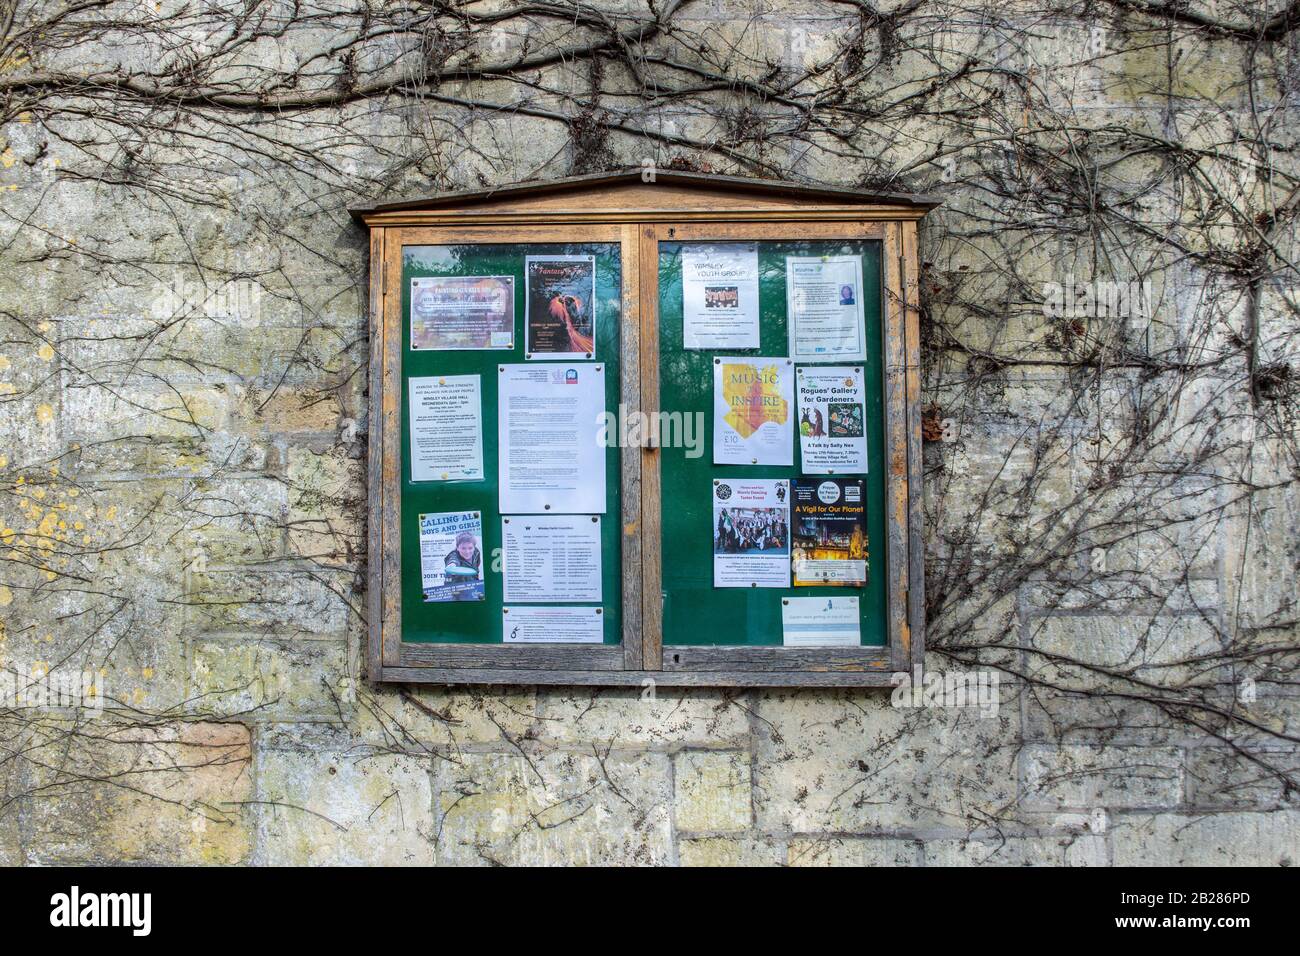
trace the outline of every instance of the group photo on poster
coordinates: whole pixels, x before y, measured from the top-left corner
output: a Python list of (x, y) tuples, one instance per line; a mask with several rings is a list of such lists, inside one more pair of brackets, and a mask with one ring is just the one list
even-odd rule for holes
[(590, 255), (525, 256), (526, 283), (525, 344), (526, 358), (565, 359), (590, 359), (595, 355), (595, 257)]
[(423, 599), (426, 603), (485, 600), (485, 586), (483, 569), (481, 513), (476, 511), (422, 514), (418, 515)]
[(797, 387), (802, 472), (815, 474), (866, 473), (868, 469), (865, 430), (865, 399), (862, 367), (842, 366), (811, 366), (798, 368)]
[(468, 277), (429, 277), (413, 279), (411, 283), (410, 324), (410, 349), (426, 351), (447, 350), (509, 350), (514, 348), (515, 313), (514, 306), (514, 278), (510, 276), (472, 276)]
[(793, 464), (793, 364), (785, 357), (718, 357), (714, 363), (714, 401), (713, 434), (715, 464), (752, 464), (789, 466)]
[(793, 529), (792, 550), (793, 586), (864, 586), (868, 581), (868, 546), (865, 522), (864, 483), (861, 479), (826, 478), (813, 480), (797, 479), (793, 487), (792, 518)]
[(713, 543), (715, 587), (788, 587), (790, 580), (789, 484), (786, 479), (716, 479), (713, 484)]
[(787, 306), (789, 321), (789, 354), (796, 361), (866, 361), (865, 327), (862, 294), (862, 263), (860, 255), (814, 257), (787, 257)]

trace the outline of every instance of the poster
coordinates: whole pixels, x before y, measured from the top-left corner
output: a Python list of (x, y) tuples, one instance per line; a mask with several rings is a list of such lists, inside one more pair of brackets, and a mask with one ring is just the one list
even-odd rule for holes
[(861, 256), (851, 256), (787, 257), (787, 304), (789, 320), (789, 354), (796, 361), (866, 361)]
[(782, 599), (783, 644), (787, 646), (820, 647), (848, 646), (857, 647), (861, 642), (860, 617), (860, 599), (856, 597), (817, 597), (795, 598)]
[(527, 256), (525, 262), (527, 284), (525, 324), (525, 351), (527, 359), (591, 359), (594, 354), (595, 281), (595, 258), (591, 255)]
[(514, 348), (514, 279), (510, 276), (472, 276), (416, 278), (411, 283), (411, 321), (410, 338), (412, 350), (508, 350)]
[(484, 479), (480, 375), (471, 375), (409, 378), (409, 409), (411, 476), (412, 482), (462, 480), (478, 481)]
[(793, 586), (865, 586), (868, 574), (868, 547), (865, 523), (864, 482), (860, 479), (827, 478), (823, 479), (796, 479), (793, 488)]
[(606, 485), (605, 448), (600, 445), (599, 436), (605, 397), (604, 365), (600, 363), (499, 365), (498, 416), (499, 466), (499, 511), (504, 514), (550, 513), (557, 514), (604, 514), (606, 509)]
[(719, 357), (714, 362), (714, 410), (713, 435), (715, 464), (734, 464), (793, 465), (793, 390), (794, 366), (787, 358), (767, 358)]
[(789, 482), (783, 479), (728, 479), (716, 479), (713, 484), (714, 587), (790, 587)]
[(812, 474), (866, 473), (868, 469), (865, 432), (865, 394), (862, 368), (848, 366), (800, 367), (796, 375), (802, 472)]
[(479, 512), (450, 512), (418, 515), (423, 599), (426, 603), (485, 600), (485, 588), (483, 575), (481, 517)]
[(510, 606), (503, 608), (503, 642), (507, 644), (522, 643), (603, 643), (604, 636), (602, 608), (580, 607), (544, 607)]
[(683, 297), (683, 349), (757, 349), (760, 345), (760, 325), (757, 245), (752, 243), (683, 244), (681, 258)]
[(599, 516), (529, 515), (502, 518), (504, 593), (503, 602), (509, 603), (602, 602), (601, 554), (601, 524)]

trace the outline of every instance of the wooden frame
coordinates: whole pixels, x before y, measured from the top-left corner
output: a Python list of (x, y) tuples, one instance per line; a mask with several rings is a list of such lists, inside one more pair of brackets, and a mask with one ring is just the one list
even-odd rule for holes
[[(919, 320), (917, 298), (916, 222), (938, 202), (921, 197), (869, 194), (841, 189), (659, 171), (649, 183), (638, 171), (441, 195), (353, 210), (353, 217), (370, 229), (370, 316), (369, 679), (425, 683), (713, 686), (891, 686), (891, 675), (921, 666), (924, 640), (920, 487)], [(402, 324), (400, 286), (402, 246), (457, 243), (617, 242), (622, 250), (621, 400), (627, 407), (656, 412), (659, 392), (657, 250), (660, 240), (865, 238), (882, 241), (887, 533), (885, 560), (888, 589), (889, 644), (885, 647), (805, 648), (738, 646), (662, 647), (660, 479), (657, 448), (621, 449), (623, 597), (623, 645), (402, 644), (399, 552)]]

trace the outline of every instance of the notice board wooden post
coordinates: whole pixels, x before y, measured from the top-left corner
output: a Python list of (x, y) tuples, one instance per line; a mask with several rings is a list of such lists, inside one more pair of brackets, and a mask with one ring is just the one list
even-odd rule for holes
[[(921, 665), (924, 649), (920, 459), (917, 221), (938, 203), (923, 197), (675, 172), (656, 172), (649, 180), (639, 170), (386, 202), (351, 211), (370, 232), (369, 677), (373, 681), (503, 684), (718, 686), (890, 686), (892, 675)], [(403, 458), (404, 384), (412, 361), (442, 371), (425, 356), (413, 359), (404, 339), (408, 329), (404, 291), (421, 249), (456, 250), (457, 261), (480, 258), (496, 272), (515, 268), (525, 254), (580, 248), (602, 256), (602, 274), (616, 272), (620, 293), (609, 299), (604, 360), (617, 367), (617, 380), (606, 379), (608, 411), (655, 413), (664, 394), (682, 386), (660, 367), (678, 318), (659, 273), (683, 242), (752, 241), (762, 250), (765, 281), (782, 282), (782, 254), (805, 249), (824, 254), (844, 249), (861, 256), (880, 286), (866, 313), (878, 316), (878, 335), (868, 343), (868, 370), (879, 363), (878, 432), (881, 455), (867, 476), (882, 494), (868, 500), (884, 536), (869, 540), (871, 575), (880, 575), (879, 640), (864, 604), (864, 637), (856, 647), (788, 647), (778, 632), (691, 635), (690, 603), (713, 600), (698, 580), (680, 597), (666, 643), (664, 608), (674, 597), (663, 576), (664, 560), (698, 559), (698, 526), (682, 523), (693, 505), (680, 499), (663, 502), (665, 467), (688, 489), (682, 456), (667, 448), (627, 446), (609, 451), (616, 478), (605, 520), (617, 536), (603, 552), (606, 566), (617, 566), (619, 578), (604, 590), (608, 610), (621, 624), (604, 644), (505, 644), (487, 627), (475, 632), (403, 628), (402, 575), (420, 574), (402, 561), (403, 501), (411, 485)], [(763, 316), (769, 338), (780, 339), (785, 307), (771, 296)], [(495, 486), (488, 480), (483, 493), (484, 544), (495, 513)], [(484, 445), (495, 439), (495, 408), (483, 408)], [(484, 353), (490, 362), (523, 362), (521, 341), (514, 353)], [(421, 487), (422, 501), (437, 501), (437, 491)]]

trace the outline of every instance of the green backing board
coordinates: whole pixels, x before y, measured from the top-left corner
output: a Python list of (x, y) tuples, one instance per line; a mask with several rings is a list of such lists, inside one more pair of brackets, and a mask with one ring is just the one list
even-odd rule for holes
[[(832, 241), (759, 242), (761, 348), (757, 350), (683, 351), (683, 304), (680, 243), (659, 243), (659, 292), (660, 408), (666, 411), (703, 412), (704, 452), (699, 458), (688, 458), (685, 448), (665, 448), (661, 451), (663, 632), (663, 645), (782, 645), (781, 598), (860, 594), (862, 645), (883, 646), (887, 641), (887, 599), (885, 557), (881, 255), (879, 241)], [(824, 587), (776, 588), (713, 588), (712, 482), (717, 477), (795, 478), (801, 475), (798, 435), (795, 429), (794, 467), (713, 465), (713, 360), (716, 355), (788, 356), (785, 256), (862, 255), (868, 361), (864, 365), (867, 431), (866, 519), (870, 574), (865, 588)], [(857, 364), (828, 360), (827, 365)]]
[[(502, 539), (498, 492), (498, 443), (497, 439), (498, 365), (524, 362), (525, 255), (594, 255), (596, 268), (596, 359), (605, 365), (606, 409), (617, 411), (620, 394), (621, 252), (617, 243), (407, 246), (402, 249), (402, 309), (403, 323), (401, 420), (402, 424), (401, 539), (402, 641), (422, 643), (501, 643), (503, 579), (499, 559)], [(412, 483), (410, 477), (408, 380), (411, 376), (481, 375), (484, 481), (428, 482)], [(412, 351), (410, 347), (410, 291), (412, 278), (440, 276), (486, 276), (513, 275), (515, 290), (515, 346), (514, 350), (452, 351)], [(482, 512), (486, 601), (424, 603), (421, 585), (418, 516), (422, 513), (476, 510)], [(606, 448), (606, 512), (602, 517), (602, 588), (605, 644), (621, 643), (621, 510), (619, 448)]]

